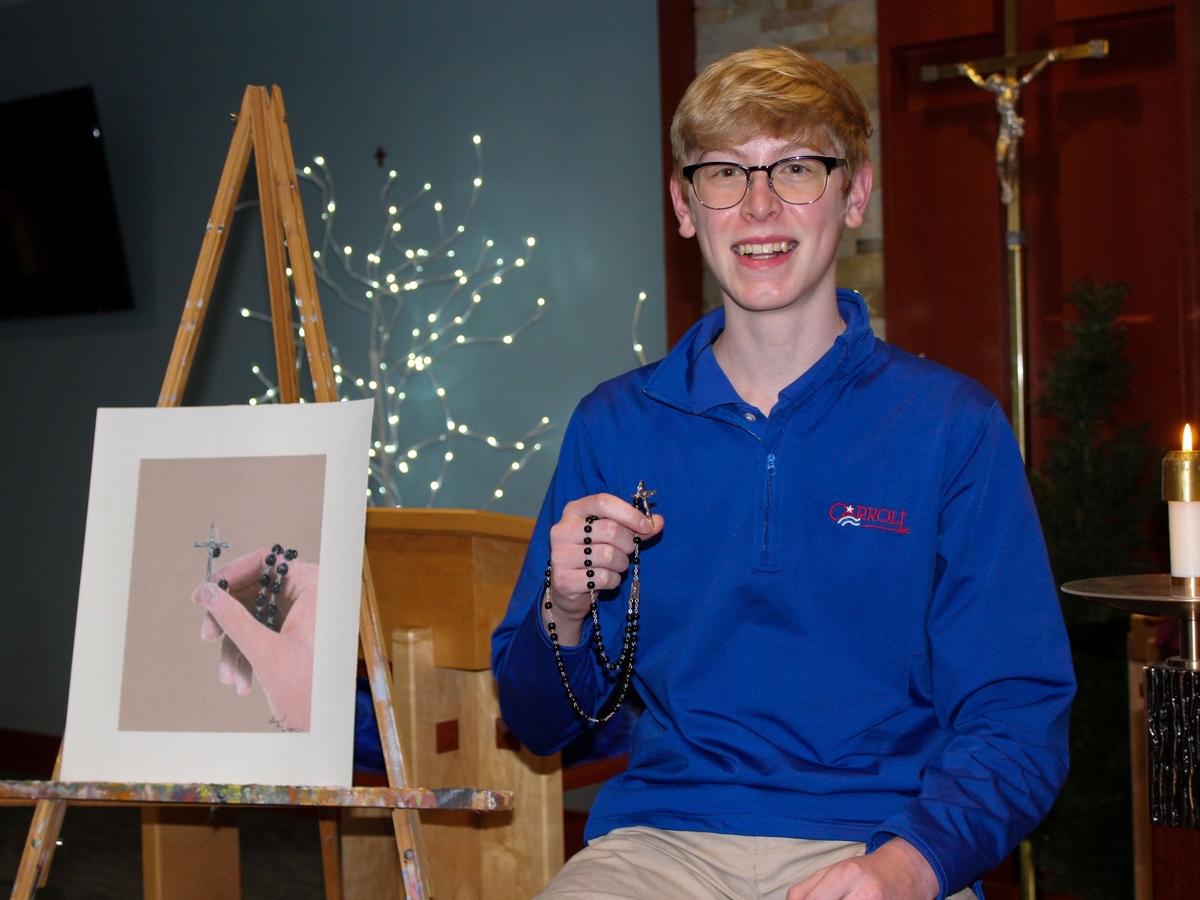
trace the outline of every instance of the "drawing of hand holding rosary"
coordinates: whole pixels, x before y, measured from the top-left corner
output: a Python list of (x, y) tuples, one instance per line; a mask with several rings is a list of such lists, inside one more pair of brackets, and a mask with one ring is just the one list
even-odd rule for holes
[(230, 544), (218, 542), (216, 525), (212, 525), (208, 542), (196, 542), (193, 546), (209, 551), (205, 581), (194, 590), (192, 600), (206, 609), (200, 635), (202, 641), (221, 641), (218, 680), (234, 686), (239, 696), (249, 695), (256, 672), (270, 706), (276, 723), (282, 730), (306, 732), (310, 727), (314, 643), (319, 565), (298, 561), (296, 551), (278, 545), (257, 549), (232, 561), (213, 572), (211, 560)]

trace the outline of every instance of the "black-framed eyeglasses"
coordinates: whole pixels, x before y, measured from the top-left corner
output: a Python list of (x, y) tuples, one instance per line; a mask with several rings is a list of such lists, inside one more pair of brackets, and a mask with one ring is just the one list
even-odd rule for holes
[(745, 166), (737, 163), (720, 161), (706, 162), (682, 167), (682, 173), (692, 186), (698, 200), (704, 206), (713, 209), (726, 209), (738, 205), (749, 190), (753, 173), (760, 170), (766, 173), (769, 186), (780, 199), (790, 204), (801, 205), (813, 203), (824, 194), (832, 170), (847, 165), (847, 160), (843, 158), (804, 155), (785, 158), (766, 166)]

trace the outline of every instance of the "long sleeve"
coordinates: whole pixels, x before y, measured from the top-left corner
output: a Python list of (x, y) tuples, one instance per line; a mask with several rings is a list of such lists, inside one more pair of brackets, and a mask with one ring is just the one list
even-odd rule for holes
[[(498, 682), (501, 712), (505, 722), (517, 737), (535, 753), (550, 754), (562, 748), (581, 733), (584, 727), (568, 703), (554, 658), (553, 647), (542, 624), (539, 606), (543, 598), (545, 565), (550, 553), (549, 530), (561, 518), (564, 506), (572, 500), (607, 490), (586, 431), (577, 411), (568, 426), (555, 474), (540, 511), (516, 588), (506, 616), (492, 636), (493, 671)], [(599, 666), (589, 643), (592, 628), (586, 620), (579, 645), (560, 649), (571, 688), (581, 707), (595, 715), (615, 685)], [(601, 602), (620, 602), (609, 598)]]
[(927, 618), (933, 710), (942, 727), (956, 735), (926, 769), (919, 794), (907, 802), (900, 813), (881, 824), (868, 843), (872, 850), (896, 834), (917, 845), (936, 871), (945, 897), (998, 863), (1046, 814), (1067, 772), (1069, 710), (1075, 687), (1068, 645), (1039, 526), (1015, 443), (998, 407), (993, 408), (963, 460), (945, 481), (938, 537), (937, 578)]

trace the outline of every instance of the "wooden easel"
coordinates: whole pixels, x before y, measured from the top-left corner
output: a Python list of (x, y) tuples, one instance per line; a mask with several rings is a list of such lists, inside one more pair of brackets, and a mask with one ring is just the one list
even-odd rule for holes
[[(319, 403), (338, 400), (316, 285), (281, 92), (278, 87), (247, 86), (157, 405), (161, 407), (180, 405), (245, 172), (254, 149), (281, 402), (294, 403), (300, 399), (287, 268), (289, 260), (315, 398)], [(409, 788), (391, 698), (391, 682), (370, 568), (364, 547), (360, 623), (360, 639), (369, 675), (388, 778), (389, 788), (363, 788), (162, 784), (158, 785), (72, 783), (58, 781), (61, 753), (50, 782), (0, 782), (0, 798), (36, 800), (36, 808), (11, 896), (15, 900), (29, 900), (45, 883), (68, 800), (150, 805), (164, 804), (377, 807), (391, 809), (406, 900), (432, 897), (423, 860), (417, 809), (505, 810), (511, 806), (511, 793), (466, 789), (426, 790)], [(327, 900), (341, 900), (337, 818), (323, 814), (320, 825)]]

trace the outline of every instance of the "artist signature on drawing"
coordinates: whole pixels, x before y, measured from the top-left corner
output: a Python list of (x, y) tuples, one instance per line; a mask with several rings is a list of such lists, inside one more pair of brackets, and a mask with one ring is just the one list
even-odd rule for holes
[(292, 727), (286, 725), (276, 717), (273, 717), (269, 720), (270, 724), (274, 725), (278, 730), (283, 732), (298, 733), (299, 729)]

